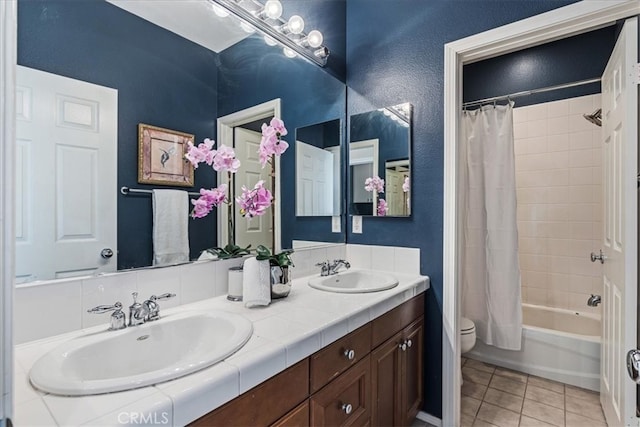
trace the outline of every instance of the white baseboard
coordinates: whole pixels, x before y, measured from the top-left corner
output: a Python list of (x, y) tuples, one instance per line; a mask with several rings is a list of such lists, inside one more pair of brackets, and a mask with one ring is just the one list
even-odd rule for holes
[(422, 421), (424, 421), (435, 427), (442, 427), (442, 421), (441, 419), (420, 410), (416, 416), (416, 418)]

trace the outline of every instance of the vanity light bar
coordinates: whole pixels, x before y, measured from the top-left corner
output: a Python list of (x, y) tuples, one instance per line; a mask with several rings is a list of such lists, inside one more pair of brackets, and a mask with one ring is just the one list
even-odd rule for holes
[[(256, 0), (208, 0), (212, 3), (223, 8), (230, 13), (244, 21), (250, 23), (264, 35), (278, 42), (304, 58), (322, 67), (326, 66), (327, 60), (330, 53), (328, 47), (321, 45), (313, 48), (309, 42), (309, 36), (305, 32), (293, 33), (288, 29), (289, 21), (284, 20), (280, 17), (275, 19), (269, 17), (265, 10), (265, 5)], [(309, 34), (313, 33), (312, 38), (319, 32), (309, 32)]]

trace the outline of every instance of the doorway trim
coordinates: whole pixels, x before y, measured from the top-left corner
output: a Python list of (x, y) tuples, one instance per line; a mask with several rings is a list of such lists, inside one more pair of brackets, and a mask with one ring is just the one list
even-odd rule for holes
[(0, 1), (0, 160), (0, 180), (3, 184), (0, 188), (0, 328), (0, 426), (4, 427), (13, 416), (13, 352), (12, 329), (14, 274), (15, 222), (14, 214), (15, 206), (15, 89), (17, 56), (17, 0)]
[(500, 27), (445, 44), (444, 49), (444, 187), (443, 260), (443, 328), (442, 357), (442, 425), (460, 425), (460, 340), (458, 330), (460, 295), (457, 284), (459, 266), (456, 258), (458, 241), (456, 207), (457, 183), (457, 143), (459, 135), (460, 113), (462, 109), (463, 65), (479, 61), (605, 27), (621, 19), (640, 14), (640, 3), (636, 0), (612, 0), (608, 1), (582, 1)]
[[(217, 119), (217, 132), (218, 144), (224, 144), (231, 147), (234, 147), (234, 128), (249, 123), (259, 120), (271, 117), (281, 118), (281, 99), (278, 98), (235, 112)], [(281, 230), (281, 192), (280, 179), (281, 175), (279, 172), (276, 176), (274, 195), (276, 201), (275, 212), (274, 211), (276, 229), (274, 233), (274, 245), (276, 252), (282, 251)], [(217, 222), (218, 247), (224, 247), (228, 242), (228, 229), (227, 225), (228, 221), (227, 209), (218, 209)], [(222, 183), (227, 178), (224, 173), (218, 172), (217, 177), (217, 182)], [(276, 155), (276, 171), (280, 172), (280, 157)]]

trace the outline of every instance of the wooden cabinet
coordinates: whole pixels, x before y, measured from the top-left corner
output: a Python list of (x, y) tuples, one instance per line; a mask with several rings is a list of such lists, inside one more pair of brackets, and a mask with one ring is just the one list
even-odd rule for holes
[(260, 426), (283, 427), (318, 426), (407, 426), (411, 424), (422, 404), (424, 295), (421, 294), (349, 334), (194, 422), (192, 426)]
[(311, 397), (310, 426), (361, 426), (370, 425), (371, 409), (370, 358), (367, 354), (366, 357), (337, 378)]

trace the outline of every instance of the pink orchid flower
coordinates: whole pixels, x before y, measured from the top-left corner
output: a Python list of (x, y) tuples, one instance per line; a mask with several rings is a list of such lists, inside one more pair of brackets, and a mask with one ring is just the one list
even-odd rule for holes
[(404, 193), (405, 191), (405, 193), (410, 191), (410, 179), (407, 175), (404, 179), (404, 180), (402, 187)]
[(384, 191), (384, 180), (377, 176), (372, 176), (374, 177), (367, 178), (365, 181), (365, 190), (369, 192), (375, 191), (379, 193), (383, 193)]
[(271, 121), (269, 126), (263, 123), (262, 128), (262, 137), (258, 151), (260, 163), (264, 169), (264, 167), (272, 156), (280, 156), (288, 149), (289, 145), (287, 142), (282, 140), (281, 137), (288, 134), (283, 121), (274, 117)]
[(383, 199), (378, 199), (377, 211), (377, 215), (380, 216), (386, 216), (386, 215), (388, 211), (388, 207), (387, 202)]
[(253, 189), (249, 190), (244, 185), (242, 188), (242, 194), (236, 198), (236, 201), (240, 207), (240, 212), (242, 216), (250, 218), (257, 216), (265, 215), (266, 211), (271, 205), (273, 198), (271, 193), (268, 189), (264, 188), (264, 181), (260, 180), (256, 184)]
[(198, 199), (190, 201), (194, 206), (191, 216), (194, 218), (202, 218), (208, 215), (212, 211), (214, 207), (218, 207), (220, 204), (225, 203), (227, 199), (226, 195), (227, 189), (227, 184), (221, 184), (221, 185), (210, 190), (204, 189), (199, 190), (201, 195)]
[(213, 160), (213, 169), (217, 171), (227, 171), (235, 174), (240, 166), (240, 161), (235, 158), (235, 154), (234, 149), (224, 144), (221, 144), (217, 151), (215, 158)]

